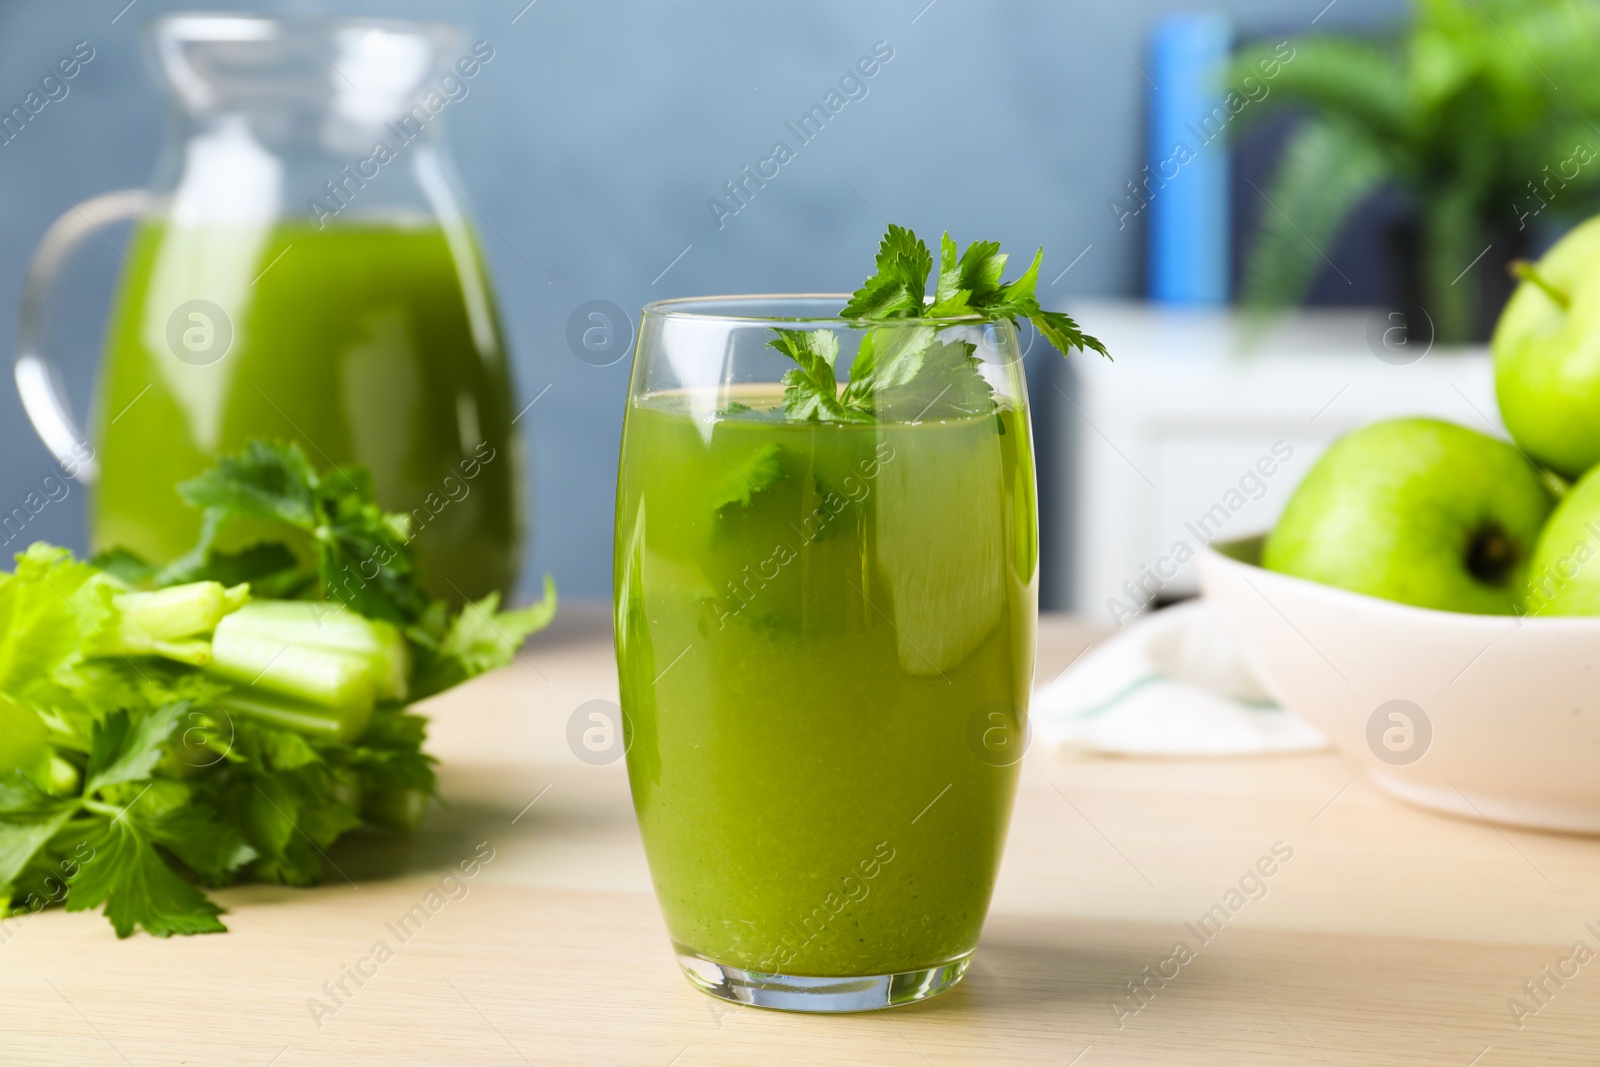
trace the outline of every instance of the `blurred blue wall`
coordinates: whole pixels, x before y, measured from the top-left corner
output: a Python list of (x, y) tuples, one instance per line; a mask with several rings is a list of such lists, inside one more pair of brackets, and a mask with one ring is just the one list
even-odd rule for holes
[[(569, 597), (609, 596), (613, 485), (628, 361), (597, 368), (577, 359), (566, 344), (567, 320), (581, 303), (604, 298), (633, 312), (649, 299), (721, 292), (851, 290), (865, 275), (885, 216), (933, 236), (946, 227), (960, 240), (995, 238), (1015, 252), (1047, 247), (1040, 295), (1056, 303), (1076, 295), (1136, 295), (1140, 280), (1141, 227), (1119, 228), (1108, 204), (1141, 169), (1145, 29), (1159, 13), (1194, 6), (1156, 0), (897, 0), (871, 3), (739, 4), (718, 0), (524, 0), (317, 4), (279, 2), (284, 13), (341, 12), (455, 20), (497, 50), (465, 100), (449, 108), (450, 137), (468, 196), (493, 225), (478, 221), (498, 285), (519, 374), (519, 407), (549, 387), (528, 416), (535, 483), (535, 538), (524, 583), (548, 569)], [(79, 39), (95, 47), (95, 60), (12, 142), (0, 148), (0, 336), (10, 348), (21, 281), (33, 244), (68, 201), (144, 182), (154, 163), (163, 118), (136, 41), (141, 22), (186, 5), (150, 0), (13, 0), (0, 6), (0, 100), (9, 109)], [(747, 206), (719, 226), (706, 201), (763, 156), (845, 71), (882, 40), (894, 58)], [(117, 257), (103, 242), (82, 257), (55, 318), (81, 414), (88, 398)], [(1233, 0), (1213, 5), (1238, 15), (1245, 33), (1297, 33), (1392, 20), (1404, 14), (1401, 0)], [(54, 467), (8, 384), (0, 388), (0, 511), (9, 511)], [(82, 548), (84, 493), (77, 488), (30, 523), (29, 534)], [(273, 11), (273, 5), (220, 3), (213, 8)]]

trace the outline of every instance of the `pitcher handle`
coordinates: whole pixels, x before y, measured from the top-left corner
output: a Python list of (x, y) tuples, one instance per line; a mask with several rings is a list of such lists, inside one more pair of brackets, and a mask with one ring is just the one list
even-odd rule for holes
[(43, 339), (47, 302), (61, 268), (78, 244), (91, 233), (98, 233), (101, 226), (142, 214), (152, 201), (147, 191), (129, 189), (102, 194), (71, 207), (51, 224), (37, 246), (25, 277), (19, 313), (14, 375), (21, 400), (36, 432), (55, 457), (66, 474), (91, 485), (99, 472), (94, 452), (72, 414), (62, 385), (58, 361)]

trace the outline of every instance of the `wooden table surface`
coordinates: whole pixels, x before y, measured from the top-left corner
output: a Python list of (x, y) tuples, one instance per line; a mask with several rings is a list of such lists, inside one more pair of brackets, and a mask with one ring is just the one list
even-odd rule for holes
[[(677, 972), (654, 900), (621, 765), (587, 766), (567, 749), (566, 720), (580, 702), (617, 697), (604, 614), (580, 606), (529, 645), (521, 664), (432, 703), (433, 741), (448, 802), (408, 841), (367, 837), (340, 845), (328, 883), (314, 891), (256, 886), (221, 893), (231, 934), (164, 941), (141, 935), (119, 944), (101, 916), (50, 912), (24, 920), (0, 949), (0, 1063), (275, 1065), (378, 1063), (695, 1065), (700, 1064), (1148, 1064), (1471, 1065), (1600, 1063), (1600, 894), (1600, 841), (1495, 828), (1412, 810), (1375, 793), (1340, 756), (1221, 761), (1066, 760), (1037, 748), (1028, 755), (1003, 870), (978, 956), (961, 987), (925, 1005), (855, 1016), (801, 1016), (730, 1006), (696, 991)], [(1043, 623), (1038, 677), (1051, 678), (1096, 636), (1066, 619)], [(1269, 878), (1248, 876), (1276, 848), (1280, 857)], [(1200, 931), (1199, 920), (1220, 903), (1229, 918)], [(481, 856), (474, 878), (446, 877)], [(407, 912), (427, 918), (396, 928)]]

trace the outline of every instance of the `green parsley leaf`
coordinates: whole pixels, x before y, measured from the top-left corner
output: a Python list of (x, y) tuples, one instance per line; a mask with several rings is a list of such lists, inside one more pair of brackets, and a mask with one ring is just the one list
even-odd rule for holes
[(1071, 317), (1063, 313), (1043, 310), (1034, 295), (1043, 254), (1041, 247), (1029, 267), (1022, 276), (1002, 288), (987, 309), (988, 313), (997, 317), (1010, 318), (1014, 323), (1017, 318), (1028, 318), (1055, 348), (1064, 354), (1073, 349), (1090, 349), (1110, 358), (1106, 348), (1097, 338), (1083, 334)]
[(842, 311), (845, 317), (873, 320), (882, 320), (916, 314), (921, 302), (920, 291), (911, 287), (901, 277), (881, 275), (868, 280), (865, 285), (854, 293), (851, 300)]
[(349, 765), (361, 775), (364, 783), (361, 815), (370, 823), (400, 832), (415, 830), (428, 800), (436, 791), (434, 760), (420, 751), (426, 732), (426, 720), (420, 716), (385, 710), (375, 714), (371, 725), (349, 757)]
[[(76, 811), (76, 802), (49, 797), (19, 769), (0, 777), (0, 890), (8, 890), (41, 848), (58, 833)], [(0, 892), (0, 914), (6, 913), (10, 899), (10, 892)]]
[(1074, 348), (1091, 349), (1108, 358), (1110, 354), (1103, 343), (1094, 337), (1083, 333), (1072, 318), (1064, 313), (1035, 310), (1028, 316), (1035, 326), (1058, 351), (1067, 352)]
[(971, 303), (980, 308), (986, 306), (989, 301), (1001, 288), (1001, 280), (1008, 256), (1000, 251), (1000, 243), (991, 241), (979, 241), (971, 243), (961, 257), (958, 267), (958, 288), (972, 293)]
[(711, 510), (720, 514), (734, 507), (749, 508), (755, 496), (786, 476), (785, 451), (777, 442), (768, 442), (744, 459), (733, 463), (733, 469), (711, 487), (710, 496)]
[(288, 546), (280, 542), (259, 542), (233, 552), (212, 549), (197, 557), (188, 555), (179, 563), (153, 572), (163, 585), (213, 580), (225, 586), (248, 584), (254, 597), (261, 598), (288, 599), (300, 594), (316, 581), (316, 573), (305, 566)]
[(191, 505), (207, 509), (216, 508), (229, 517), (255, 518), (278, 522), (294, 528), (309, 529), (316, 520), (315, 489), (318, 479), (302, 449), (297, 444), (279, 445), (253, 439), (241, 453), (219, 457), (213, 468), (177, 486), (180, 496)]
[[(292, 770), (270, 768), (253, 752), (236, 777), (213, 792), (211, 802), (227, 821), (239, 829), (258, 856), (247, 868), (251, 877), (264, 881), (293, 885), (312, 885), (324, 878), (324, 852), (341, 835), (360, 825), (358, 776), (321, 758)], [(269, 728), (260, 728), (261, 733), (274, 732)]]
[(1041, 247), (1024, 273), (1016, 279), (1000, 287), (997, 292), (995, 301), (991, 306), (1002, 312), (1014, 306), (1025, 306), (1036, 309), (1038, 305), (1034, 295), (1042, 261), (1043, 251)]
[(66, 904), (67, 911), (82, 911), (104, 904), (104, 912), (119, 938), (128, 938), (138, 926), (155, 936), (223, 932), (227, 929), (217, 917), (221, 910), (198, 889), (181, 879), (158, 853), (152, 841), (127, 818), (104, 819), (102, 833), (92, 840), (94, 857), (81, 865), (71, 884)]
[(840, 402), (835, 367), (839, 349), (838, 339), (831, 330), (795, 330), (778, 328), (774, 331), (778, 336), (768, 344), (795, 361), (799, 368), (786, 372), (782, 378), (786, 417), (792, 421), (868, 421), (871, 417)]
[(127, 805), (122, 817), (133, 820), (137, 828), (150, 840), (174, 855), (205, 885), (225, 885), (246, 864), (257, 856), (237, 828), (221, 820), (214, 808), (205, 801), (203, 783), (167, 778), (152, 778), (141, 787), (136, 801)]
[(477, 675), (509, 664), (529, 634), (545, 627), (555, 615), (558, 601), (554, 580), (546, 576), (543, 599), (522, 609), (501, 611), (499, 593), (493, 593), (461, 610), (445, 628), (440, 629), (441, 616), (407, 629), (407, 636), (417, 648), (418, 662), (412, 683), (412, 699), (422, 699)]
[[(961, 285), (956, 243), (946, 231), (941, 238), (941, 248), (940, 271), (937, 279), (934, 306), (943, 306), (957, 299), (963, 291)], [(966, 299), (962, 298), (960, 302), (965, 305)]]
[(321, 525), (316, 529), (319, 568), (325, 592), (362, 615), (402, 624), (417, 618), (429, 602), (418, 581), (410, 540), (409, 517), (385, 513), (378, 507), (370, 476), (364, 469), (340, 468), (319, 479), (315, 493)]
[(87, 561), (89, 565), (98, 568), (130, 585), (135, 585), (151, 580), (161, 569), (128, 549), (119, 546), (92, 554)]
[(281, 587), (298, 587), (289, 546), (256, 549), (248, 555), (220, 556), (214, 549), (215, 537), (227, 524), (242, 520), (268, 521), (300, 535), (295, 539), (314, 553), (322, 593), (369, 617), (402, 624), (416, 620), (429, 603), (417, 580), (407, 517), (383, 512), (377, 505), (369, 473), (359, 468), (338, 468), (319, 476), (298, 444), (253, 440), (238, 454), (220, 457), (214, 468), (178, 486), (180, 495), (190, 504), (204, 508), (202, 535), (194, 550), (161, 572), (157, 584), (188, 581), (210, 572), (254, 570), (278, 576)]
[(1065, 356), (1076, 347), (1109, 355), (1101, 341), (1082, 332), (1068, 314), (1043, 310), (1035, 295), (1043, 252), (1042, 247), (1022, 275), (1008, 283), (1002, 281), (1008, 258), (996, 241), (974, 241), (958, 256), (956, 242), (945, 232), (940, 241), (939, 270), (931, 303), (925, 294), (933, 256), (911, 230), (890, 224), (875, 259), (876, 272), (853, 294), (840, 316), (867, 322), (894, 323), (904, 320), (939, 319), (924, 329), (885, 325), (868, 328), (850, 367), (850, 380), (841, 394), (836, 384), (837, 339), (830, 330), (800, 331), (776, 328), (777, 339), (768, 343), (799, 365), (784, 375), (784, 416), (791, 421), (860, 422), (875, 418), (918, 419), (982, 415), (994, 410), (995, 402), (972, 343), (936, 341), (937, 332), (964, 321), (976, 324), (1027, 319)]
[(841, 313), (841, 317), (877, 320), (921, 314), (928, 277), (932, 267), (932, 256), (924, 243), (909, 230), (890, 223), (876, 258), (877, 273), (856, 292)]
[(994, 409), (992, 388), (980, 373), (981, 361), (974, 355), (975, 347), (972, 343), (958, 340), (944, 341), (935, 340), (925, 348), (917, 374), (897, 388), (883, 389), (873, 395), (874, 410), (880, 417), (908, 421), (920, 421), (929, 417), (951, 418), (985, 414)]
[(258, 854), (238, 829), (221, 820), (209, 805), (186, 804), (172, 809), (146, 824), (150, 839), (168, 849), (205, 883), (211, 885), (226, 885), (239, 870), (256, 858)]
[(178, 720), (187, 709), (187, 704), (167, 704), (131, 723), (127, 712), (118, 710), (94, 725), (84, 792), (91, 795), (111, 786), (146, 779), (163, 754), (163, 747)]
[(936, 335), (933, 326), (907, 324), (869, 330), (863, 335), (861, 345), (851, 369), (851, 381), (845, 392), (846, 403), (873, 410), (875, 396), (911, 382), (922, 370), (928, 349)]

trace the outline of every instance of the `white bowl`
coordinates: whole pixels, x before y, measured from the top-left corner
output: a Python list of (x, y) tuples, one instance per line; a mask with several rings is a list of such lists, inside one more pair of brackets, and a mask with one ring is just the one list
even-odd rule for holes
[(1261, 536), (1203, 548), (1198, 560), (1202, 589), (1264, 688), (1280, 703), (1311, 721), (1342, 751), (1360, 763), (1379, 787), (1400, 799), (1460, 816), (1551, 830), (1600, 834), (1600, 617), (1558, 618), (1470, 615), (1407, 606), (1265, 570), (1258, 565)]

